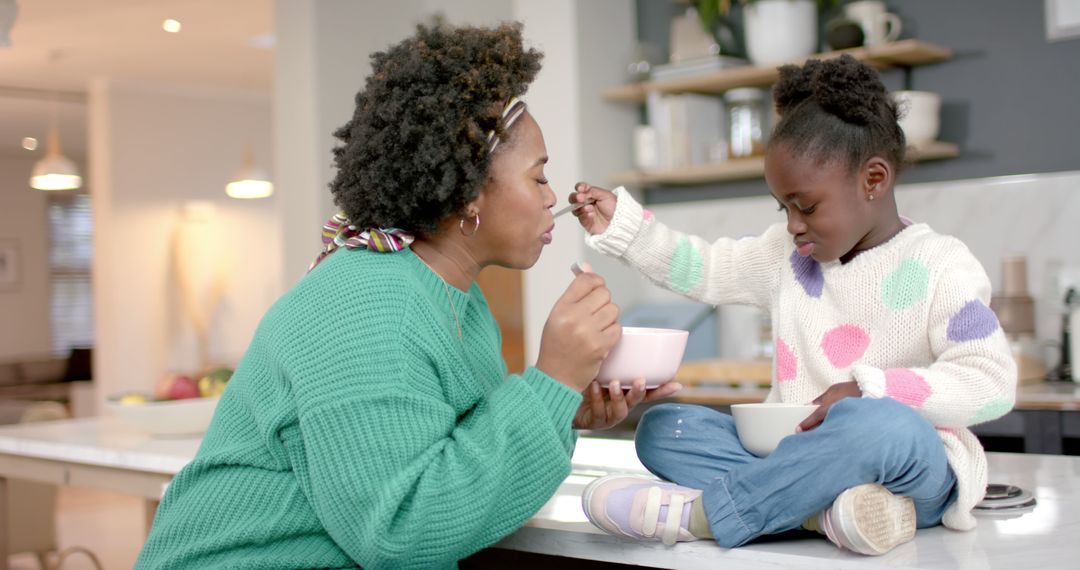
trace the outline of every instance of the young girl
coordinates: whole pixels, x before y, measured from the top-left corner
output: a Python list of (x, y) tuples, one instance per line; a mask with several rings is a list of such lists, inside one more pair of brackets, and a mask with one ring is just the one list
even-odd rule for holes
[(594, 202), (575, 211), (593, 249), (622, 259), (662, 286), (709, 304), (741, 303), (771, 310), (776, 359), (768, 402), (813, 403), (820, 406), (766, 458), (756, 458), (740, 446), (731, 417), (708, 408), (674, 404), (657, 406), (643, 416), (635, 438), (639, 460), (666, 483), (639, 477), (613, 476), (595, 481), (583, 495), (583, 507), (592, 522), (611, 534), (641, 540), (683, 541), (714, 538), (723, 547), (735, 547), (761, 536), (804, 527), (822, 532), (839, 547), (875, 556), (913, 538), (915, 530), (939, 524), (965, 531), (976, 526), (970, 510), (983, 497), (988, 472), (982, 446), (966, 427), (997, 418), (1012, 409), (1017, 373), (1007, 341), (989, 307), (990, 284), (982, 267), (960, 240), (936, 233), (924, 224), (908, 224), (898, 215), (893, 189), (904, 158), (905, 138), (897, 122), (898, 111), (873, 69), (848, 56), (781, 68), (774, 98), (780, 117), (765, 158), (766, 180), (788, 223), (771, 225), (761, 236), (711, 243), (667, 229), (620, 188), (613, 193), (581, 183), (570, 201)]

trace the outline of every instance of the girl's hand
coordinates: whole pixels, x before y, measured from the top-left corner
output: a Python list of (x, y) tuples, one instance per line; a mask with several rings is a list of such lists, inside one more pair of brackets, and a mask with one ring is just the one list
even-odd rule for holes
[(596, 430), (609, 428), (619, 423), (626, 418), (633, 407), (643, 402), (649, 402), (668, 397), (682, 389), (681, 384), (674, 382), (646, 391), (644, 379), (634, 381), (631, 389), (624, 394), (619, 381), (612, 381), (605, 391), (595, 379), (583, 392), (584, 398), (575, 416), (572, 424), (574, 428)]
[(572, 212), (584, 229), (591, 235), (599, 235), (607, 229), (615, 212), (617, 200), (616, 195), (610, 191), (592, 186), (585, 182), (580, 182), (575, 185), (575, 192), (568, 197), (571, 204), (586, 202), (592, 202)]
[(832, 385), (823, 393), (811, 402), (820, 405), (813, 413), (800, 423), (796, 430), (798, 432), (807, 431), (813, 429), (823, 422), (831, 405), (844, 398), (849, 397), (861, 397), (862, 393), (856, 381), (850, 381)]

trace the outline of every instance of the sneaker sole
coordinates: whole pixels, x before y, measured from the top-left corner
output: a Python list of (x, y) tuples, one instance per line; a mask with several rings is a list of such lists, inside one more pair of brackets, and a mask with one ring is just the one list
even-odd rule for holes
[(896, 496), (880, 485), (873, 485), (855, 487), (843, 493), (834, 506), (833, 525), (841, 525), (841, 532), (852, 541), (852, 545), (857, 552), (868, 555), (880, 555), (888, 552), (900, 544), (910, 541), (914, 537), (916, 529), (916, 517), (913, 501), (909, 498)]

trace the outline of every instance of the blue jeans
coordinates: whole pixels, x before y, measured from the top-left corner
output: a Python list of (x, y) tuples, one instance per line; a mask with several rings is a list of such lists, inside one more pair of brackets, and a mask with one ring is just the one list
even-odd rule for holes
[(738, 440), (733, 419), (727, 414), (701, 406), (662, 404), (645, 412), (634, 437), (639, 460), (655, 475), (680, 485), (703, 490), (703, 505), (714, 536), (721, 547), (736, 547), (758, 537), (798, 528), (805, 520), (830, 506), (837, 496), (845, 490), (864, 483), (879, 483), (895, 494), (913, 498), (919, 529), (939, 524), (944, 511), (955, 499), (955, 476), (948, 464), (944, 446), (933, 427), (909, 407), (890, 399), (846, 398), (832, 405), (824, 422), (813, 430), (786, 437), (767, 458), (759, 458), (744, 449)]

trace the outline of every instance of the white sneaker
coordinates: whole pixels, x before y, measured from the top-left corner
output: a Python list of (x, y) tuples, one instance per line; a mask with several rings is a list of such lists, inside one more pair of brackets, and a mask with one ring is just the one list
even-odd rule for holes
[(582, 506), (589, 520), (596, 526), (612, 535), (643, 541), (658, 540), (669, 546), (681, 541), (704, 540), (690, 532), (690, 520), (693, 501), (701, 499), (702, 491), (644, 477), (621, 475), (608, 475), (589, 484), (582, 494)]
[(879, 484), (864, 484), (846, 490), (837, 497), (832, 506), (818, 515), (817, 524), (831, 542), (842, 548), (866, 555), (882, 555), (896, 547), (913, 539), (916, 529), (916, 516), (913, 501), (907, 497), (898, 497)]

